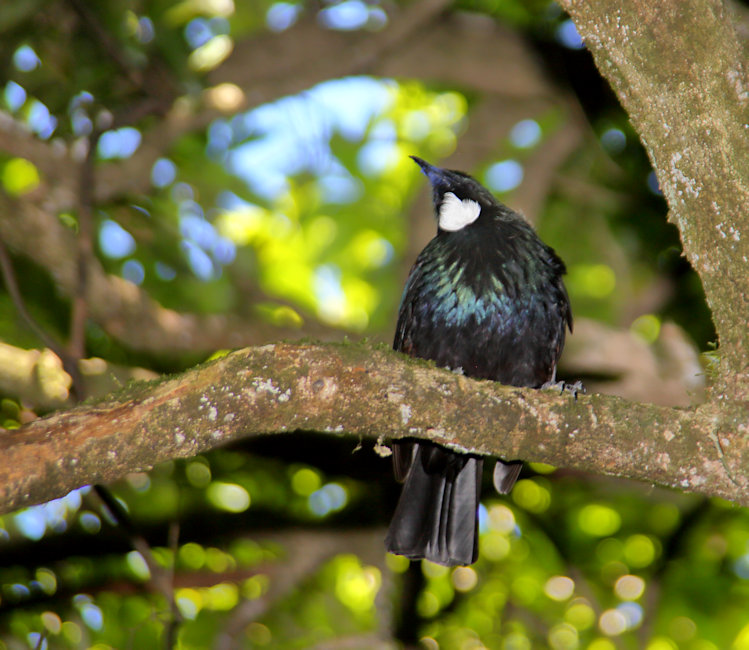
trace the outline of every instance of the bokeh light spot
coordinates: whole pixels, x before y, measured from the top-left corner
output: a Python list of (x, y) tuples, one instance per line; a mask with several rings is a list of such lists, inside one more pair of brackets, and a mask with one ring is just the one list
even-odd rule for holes
[(14, 515), (14, 523), (24, 537), (31, 540), (36, 541), (43, 537), (47, 527), (44, 515), (41, 509), (32, 507), (21, 511)]
[(124, 279), (136, 285), (141, 285), (145, 278), (145, 270), (141, 262), (137, 260), (131, 259), (124, 262), (121, 270), (121, 274)]
[(624, 616), (626, 623), (626, 629), (633, 629), (641, 624), (643, 617), (643, 610), (640, 604), (633, 602), (624, 602), (617, 606), (616, 610), (620, 612)]
[(624, 554), (625, 560), (631, 567), (640, 568), (650, 565), (654, 560), (657, 554), (657, 550), (653, 541), (650, 537), (640, 534), (631, 535), (625, 542), (624, 547)]
[(234, 83), (224, 82), (210, 88), (205, 91), (205, 96), (209, 105), (218, 110), (224, 113), (232, 113), (238, 111), (245, 103), (245, 95), (242, 89)]
[(621, 523), (621, 517), (618, 512), (611, 507), (599, 504), (588, 504), (581, 509), (578, 514), (578, 524), (582, 531), (592, 536), (602, 537), (611, 535), (620, 529)]
[(266, 646), (271, 643), (273, 636), (271, 630), (264, 624), (256, 622), (252, 622), (245, 628), (245, 634), (250, 642), (255, 646)]
[(388, 568), (395, 573), (403, 573), (410, 567), (410, 560), (404, 556), (387, 553), (386, 556), (386, 563)]
[(547, 580), (544, 587), (544, 591), (547, 596), (553, 600), (562, 601), (569, 599), (574, 594), (575, 584), (573, 580), (567, 576), (553, 576)]
[(557, 470), (555, 466), (544, 463), (536, 462), (527, 463), (529, 469), (536, 473), (541, 474), (550, 474)]
[(697, 626), (694, 620), (686, 616), (675, 616), (669, 624), (668, 629), (672, 637), (679, 643), (686, 643), (694, 639), (697, 633)]
[(551, 494), (549, 490), (539, 484), (535, 480), (529, 479), (525, 479), (517, 482), (512, 492), (512, 497), (517, 505), (530, 512), (538, 514), (547, 510), (551, 503)]
[(584, 44), (573, 21), (571, 20), (566, 20), (559, 25), (556, 31), (555, 36), (557, 41), (564, 46), (570, 49), (577, 50), (584, 48)]
[(509, 134), (509, 141), (516, 147), (522, 149), (530, 148), (536, 145), (540, 140), (542, 133), (541, 128), (537, 121), (530, 119), (525, 119), (515, 124)]
[(27, 98), (27, 94), (24, 88), (17, 83), (9, 80), (4, 89), (4, 98), (6, 105), (11, 112), (18, 111), (24, 104)]
[(646, 181), (647, 186), (650, 191), (657, 196), (663, 196), (663, 192), (658, 181), (656, 173), (652, 170), (648, 175)]
[(234, 42), (228, 35), (222, 34), (213, 37), (205, 43), (194, 50), (188, 57), (188, 66), (193, 70), (197, 72), (206, 72), (216, 67), (228, 57), (233, 50)]
[(189, 588), (177, 589), (175, 596), (175, 602), (182, 616), (189, 620), (194, 620), (202, 608), (202, 596), (198, 590)]
[(103, 614), (100, 608), (93, 603), (84, 603), (79, 606), (81, 617), (85, 624), (90, 628), (94, 630), (101, 630), (103, 625)]
[(335, 589), (336, 595), (343, 604), (355, 612), (362, 612), (370, 610), (374, 605), (374, 601), (381, 584), (381, 573), (375, 566), (362, 566), (355, 556), (345, 555), (347, 556), (339, 556), (336, 576)]
[(495, 531), (491, 531), (480, 538), (481, 546), (481, 555), (492, 561), (499, 561), (509, 556), (511, 549), (511, 545), (509, 540), (505, 534)]
[(308, 496), (308, 506), (312, 513), (321, 517), (343, 508), (348, 499), (346, 491), (342, 486), (336, 483), (328, 483)]
[(645, 581), (638, 576), (628, 574), (618, 578), (614, 586), (614, 591), (618, 598), (622, 600), (632, 601), (638, 599), (643, 594), (645, 587)]
[(551, 628), (547, 637), (551, 650), (576, 650), (579, 646), (579, 635), (577, 629), (573, 626), (567, 623), (561, 623)]
[(36, 572), (35, 577), (36, 581), (39, 585), (44, 593), (48, 595), (51, 595), (55, 593), (57, 589), (57, 578), (55, 574), (52, 570), (42, 567), (40, 567)]
[(498, 192), (507, 192), (519, 186), (523, 180), (524, 172), (523, 167), (519, 162), (509, 159), (491, 165), (486, 171), (485, 176), (486, 183), (491, 190)]
[(228, 611), (233, 609), (237, 604), (239, 600), (239, 590), (236, 584), (223, 582), (207, 588), (203, 593), (204, 606), (210, 609), (220, 611)]
[(131, 572), (139, 579), (143, 581), (150, 579), (150, 571), (146, 562), (142, 555), (136, 551), (131, 551), (126, 556), (126, 563)]
[(31, 72), (39, 66), (41, 65), (41, 61), (35, 51), (28, 45), (22, 45), (13, 53), (13, 64), (20, 72)]
[(605, 298), (613, 292), (616, 286), (616, 277), (612, 268), (607, 265), (601, 264), (575, 264), (570, 267), (569, 274), (569, 282), (570, 290), (590, 298), (601, 299)]
[(101, 224), (99, 231), (99, 246), (103, 254), (107, 257), (114, 259), (120, 259), (130, 255), (136, 250), (136, 244), (135, 240), (131, 234), (116, 222), (106, 218)]
[(621, 634), (627, 630), (627, 622), (625, 616), (619, 611), (615, 609), (608, 609), (603, 612), (599, 619), (599, 629), (605, 634), (609, 636), (616, 636)]
[(626, 147), (627, 140), (624, 132), (617, 128), (610, 128), (603, 132), (600, 139), (602, 145), (607, 152), (614, 155), (622, 152)]
[(463, 592), (467, 592), (473, 589), (478, 584), (478, 574), (473, 568), (465, 566), (467, 567), (456, 567), (452, 573), (451, 578), (453, 585), (457, 591)]
[(90, 534), (97, 534), (101, 529), (101, 520), (95, 513), (88, 511), (84, 511), (79, 514), (79, 521), (84, 531)]
[(123, 128), (104, 132), (100, 137), (97, 148), (97, 152), (100, 158), (105, 160), (112, 159), (126, 159), (133, 155), (140, 145), (142, 137), (140, 131), (132, 127), (121, 127)]
[(644, 314), (636, 319), (630, 327), (630, 331), (648, 344), (652, 344), (657, 340), (660, 333), (661, 323), (660, 319), (656, 316), (652, 314)]
[(439, 650), (440, 648), (439, 643), (432, 637), (423, 637), (418, 641), (425, 650)]
[(596, 620), (596, 615), (594, 610), (586, 600), (579, 598), (573, 601), (564, 613), (564, 620), (573, 625), (576, 629), (581, 630), (588, 629), (593, 626)]
[(40, 184), (40, 177), (36, 166), (28, 160), (21, 158), (13, 158), (4, 165), (1, 178), (3, 186), (6, 192), (12, 196), (20, 196), (34, 190)]
[(207, 488), (206, 495), (209, 501), (216, 507), (223, 510), (236, 513), (243, 512), (249, 508), (251, 500), (249, 492), (243, 487), (237, 484), (220, 482), (214, 482)]
[(151, 173), (151, 181), (154, 186), (158, 188), (163, 188), (172, 184), (176, 178), (177, 169), (175, 163), (166, 158), (159, 158), (154, 164)]
[(276, 2), (270, 6), (266, 14), (266, 25), (271, 31), (280, 32), (285, 30), (292, 26), (296, 21), (302, 9), (302, 5), (285, 2)]
[(318, 13), (318, 19), (322, 25), (330, 29), (345, 31), (351, 31), (360, 29), (366, 25), (369, 19), (369, 10), (367, 5), (360, 0), (344, 0), (329, 6)]
[(440, 609), (440, 603), (435, 594), (430, 591), (425, 590), (420, 593), (417, 600), (417, 610), (420, 616), (424, 618), (430, 618), (436, 615)]
[(204, 488), (210, 483), (212, 475), (209, 465), (205, 462), (198, 461), (188, 462), (185, 468), (185, 474), (189, 483), (195, 487), (200, 488)]
[(204, 548), (199, 544), (190, 542), (181, 546), (178, 552), (178, 561), (187, 568), (193, 570), (198, 570), (204, 566), (206, 558), (206, 553)]
[(46, 629), (53, 634), (58, 635), (62, 629), (62, 621), (60, 617), (57, 613), (50, 611), (46, 611), (41, 614), (41, 620)]
[(510, 508), (502, 504), (494, 504), (488, 510), (489, 527), (497, 531), (504, 533), (509, 533), (515, 530), (516, 523), (514, 514)]
[(320, 488), (322, 483), (319, 473), (312, 469), (308, 468), (303, 468), (294, 472), (291, 481), (292, 490), (301, 496), (307, 497)]

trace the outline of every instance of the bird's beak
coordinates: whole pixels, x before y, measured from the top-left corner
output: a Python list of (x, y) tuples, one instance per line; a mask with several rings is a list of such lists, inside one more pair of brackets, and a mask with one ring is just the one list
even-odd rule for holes
[(424, 160), (416, 156), (409, 156), (413, 160), (421, 167), (425, 174), (428, 174), (428, 170), (435, 168)]
[(411, 159), (420, 167), (426, 177), (433, 183), (445, 177), (443, 171), (443, 170), (428, 163), (427, 161), (412, 155)]
[(445, 183), (445, 170), (430, 164), (422, 159), (415, 156), (410, 156), (421, 168), (423, 172), (429, 179), (433, 186), (437, 186)]

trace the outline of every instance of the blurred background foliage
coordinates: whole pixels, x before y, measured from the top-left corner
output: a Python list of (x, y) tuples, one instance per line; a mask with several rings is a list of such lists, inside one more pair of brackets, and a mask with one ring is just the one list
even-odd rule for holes
[[(0, 292), (0, 412), (6, 430), (73, 401), (70, 369), (29, 324), (64, 343), (72, 333), (76, 298), (88, 303), (77, 397), (102, 394), (131, 379), (178, 371), (223, 349), (292, 337), (390, 339), (403, 280), (416, 254), (434, 230), (424, 181), (409, 154), (472, 172), (509, 204), (522, 209), (569, 265), (568, 285), (577, 323), (562, 369), (597, 390), (676, 406), (699, 402), (705, 382), (699, 354), (709, 351), (715, 337), (698, 278), (683, 259), (677, 231), (665, 221), (666, 206), (636, 134), (592, 64), (570, 20), (547, 0), (472, 0), (431, 4), (431, 18), (457, 37), (431, 54), (457, 68), (438, 75), (424, 58), (424, 75), (379, 64), (427, 38), (410, 11), (420, 3), (196, 0), (147, 0), (95, 3), (84, 0), (8, 0), (0, 5), (0, 231), (21, 297)], [(531, 464), (508, 500), (486, 494), (481, 510), (481, 557), (476, 566), (450, 569), (384, 555), (381, 540), (399, 489), (370, 443), (298, 433), (175, 462), (130, 477), (111, 487), (132, 531), (86, 487), (51, 503), (0, 517), (0, 648), (387, 648), (420, 643), (422, 648), (749, 650), (749, 517), (739, 507), (645, 486)], [(355, 60), (358, 46), (375, 43), (364, 63), (341, 61), (339, 78), (315, 79), (327, 52), (314, 49), (328, 39)], [(461, 55), (466, 31), (515, 47), (507, 61)], [(292, 94), (273, 67), (279, 61), (302, 88)], [(470, 70), (490, 70), (500, 88), (478, 81)], [(72, 271), (80, 258), (88, 269), (86, 285)], [(406, 37), (376, 40), (405, 24)], [(254, 75), (258, 86), (243, 86), (244, 74)], [(525, 87), (524, 68), (538, 76)]]

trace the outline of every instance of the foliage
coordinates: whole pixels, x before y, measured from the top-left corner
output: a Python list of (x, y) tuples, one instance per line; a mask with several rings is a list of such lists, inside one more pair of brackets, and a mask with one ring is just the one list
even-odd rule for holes
[[(481, 510), (480, 561), (473, 567), (450, 569), (423, 562), (416, 610), (426, 647), (462, 647), (467, 643), (490, 647), (615, 648), (741, 648), (746, 632), (749, 517), (730, 505), (632, 486), (627, 492), (613, 481), (589, 480), (544, 466), (533, 466), (507, 502), (488, 496)], [(148, 474), (133, 475), (115, 491), (129, 506), (136, 528), (152, 538), (156, 564), (175, 573), (175, 601), (185, 621), (178, 631), (179, 648), (213, 648), (220, 631), (238, 626), (240, 644), (302, 649), (340, 636), (363, 635), (378, 628), (385, 572), (397, 583), (409, 564), (397, 556), (371, 558), (372, 541), (351, 535), (352, 527), (361, 527), (379, 545), (385, 512), (376, 510), (378, 498), (369, 482), (347, 476), (331, 476), (310, 465), (278, 463), (239, 451), (225, 451), (163, 466)], [(41, 632), (52, 647), (156, 647), (164, 634), (169, 605), (148, 587), (149, 570), (139, 553), (127, 550), (128, 540), (108, 519), (87, 489), (52, 503), (3, 518), (6, 554), (13, 562), (4, 572), (3, 600), (5, 639), (26, 638), (33, 644)], [(316, 554), (317, 530), (340, 531), (325, 538), (329, 548), (285, 593), (274, 592), (292, 554)], [(180, 521), (180, 541), (177, 549), (159, 545), (166, 521)], [(243, 620), (242, 609), (253, 603), (267, 614)], [(304, 523), (309, 532), (296, 534), (289, 527)]]

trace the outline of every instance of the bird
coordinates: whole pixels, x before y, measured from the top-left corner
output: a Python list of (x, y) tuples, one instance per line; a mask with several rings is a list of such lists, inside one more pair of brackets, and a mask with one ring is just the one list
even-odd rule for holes
[[(412, 155), (431, 185), (437, 233), (418, 256), (410, 272), (402, 294), (393, 345), (393, 349), (410, 356), (434, 361), (436, 365), (474, 378), (492, 380), (511, 386), (538, 388), (557, 386), (556, 371), (568, 328), (571, 333), (573, 322), (569, 298), (562, 277), (566, 272), (565, 264), (550, 246), (546, 245), (523, 216), (497, 200), (492, 193), (467, 173), (434, 166)], [(403, 485), (385, 541), (387, 551), (415, 560), (425, 559), (444, 566), (470, 565), (478, 559), (478, 518), (483, 456), (458, 452), (429, 441), (401, 439), (392, 441), (394, 475)], [(509, 493), (518, 478), (523, 461), (498, 461), (492, 478), (499, 493)]]

